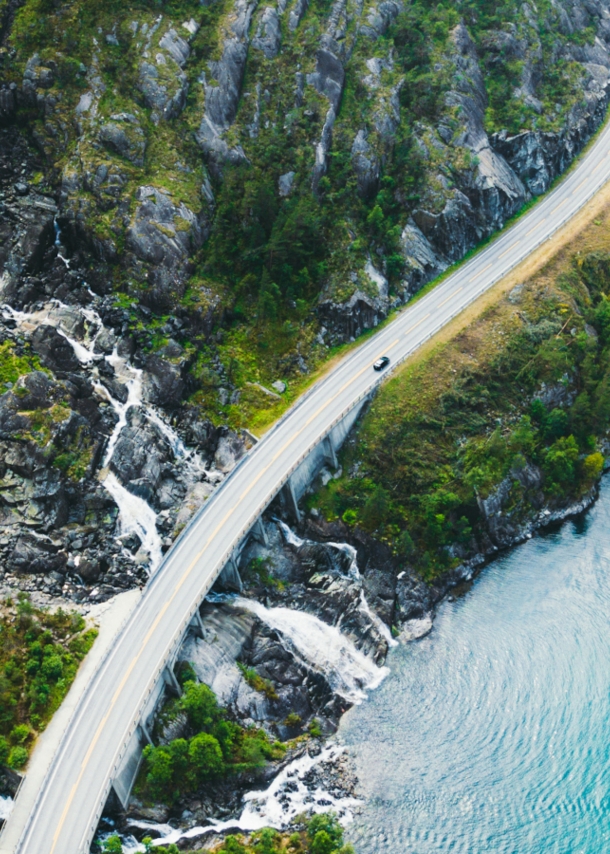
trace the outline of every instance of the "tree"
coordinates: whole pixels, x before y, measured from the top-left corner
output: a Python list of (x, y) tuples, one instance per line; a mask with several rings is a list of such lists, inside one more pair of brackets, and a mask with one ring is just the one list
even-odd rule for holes
[(185, 690), (181, 700), (182, 709), (186, 712), (190, 726), (198, 732), (211, 730), (221, 717), (221, 713), (214, 692), (206, 685), (188, 681), (184, 686)]
[(103, 849), (102, 847), (103, 854), (123, 854), (122, 843), (119, 834), (113, 834), (105, 839), (103, 843)]
[(219, 743), (215, 737), (207, 733), (200, 733), (191, 739), (188, 748), (188, 754), (190, 773), (196, 783), (204, 782), (221, 774), (224, 769), (223, 755)]
[(277, 318), (279, 306), (281, 299), (281, 292), (278, 286), (271, 279), (267, 270), (264, 270), (258, 300), (259, 311), (263, 317), (273, 321)]
[(546, 452), (543, 467), (546, 475), (552, 484), (564, 489), (575, 481), (575, 469), (579, 454), (578, 446), (574, 437), (570, 436), (557, 439)]
[(595, 452), (585, 458), (582, 465), (583, 473), (585, 479), (587, 483), (594, 483), (603, 471), (604, 463), (604, 459), (601, 453)]

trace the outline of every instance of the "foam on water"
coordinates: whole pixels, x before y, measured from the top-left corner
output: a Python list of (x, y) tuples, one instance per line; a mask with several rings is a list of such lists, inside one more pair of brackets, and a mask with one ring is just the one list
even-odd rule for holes
[(234, 605), (254, 613), (261, 621), (280, 634), (295, 656), (309, 668), (322, 673), (333, 691), (349, 702), (357, 704), (365, 699), (367, 690), (377, 688), (389, 671), (384, 667), (379, 667), (356, 648), (354, 644), (335, 627), (327, 624), (314, 615), (292, 609), (279, 607), (267, 608), (259, 602), (241, 597), (235, 597)]
[(156, 513), (145, 500), (133, 494), (122, 485), (114, 473), (110, 471), (103, 480), (104, 486), (112, 496), (119, 509), (119, 537), (135, 533), (140, 540), (143, 548), (150, 554), (150, 564), (149, 571), (152, 573), (160, 563), (162, 555), (161, 539), (156, 527)]
[(352, 809), (361, 802), (351, 797), (337, 798), (322, 788), (310, 789), (304, 781), (305, 776), (318, 765), (336, 760), (344, 750), (336, 745), (326, 745), (316, 757), (306, 754), (288, 764), (275, 778), (266, 790), (248, 792), (244, 797), (244, 807), (239, 818), (225, 821), (214, 821), (204, 826), (196, 826), (187, 830), (173, 828), (166, 824), (157, 824), (147, 821), (132, 821), (131, 826), (144, 831), (153, 831), (160, 836), (153, 841), (154, 846), (174, 844), (183, 839), (191, 839), (223, 831), (250, 832), (267, 827), (273, 827), (279, 830), (286, 828), (292, 819), (305, 812), (318, 813), (332, 810), (343, 824), (349, 824), (353, 819)]
[(9, 816), (13, 808), (14, 804), (13, 799), (9, 796), (0, 796), (0, 821), (6, 820)]

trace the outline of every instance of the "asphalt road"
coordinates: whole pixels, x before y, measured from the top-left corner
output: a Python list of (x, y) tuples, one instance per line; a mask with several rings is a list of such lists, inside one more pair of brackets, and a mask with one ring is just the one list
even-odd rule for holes
[[(78, 706), (71, 726), (60, 744), (39, 797), (31, 813), (17, 849), (20, 854), (75, 854), (87, 851), (109, 789), (111, 777), (153, 684), (175, 649), (196, 608), (223, 567), (228, 556), (298, 463), (344, 414), (397, 364), (523, 259), (580, 208), (610, 176), (610, 124), (571, 174), (547, 197), (495, 241), (348, 356), (293, 407), (279, 424), (256, 445), (237, 469), (226, 479), (167, 555)], [(392, 364), (381, 377), (371, 366), (380, 355), (389, 355)]]

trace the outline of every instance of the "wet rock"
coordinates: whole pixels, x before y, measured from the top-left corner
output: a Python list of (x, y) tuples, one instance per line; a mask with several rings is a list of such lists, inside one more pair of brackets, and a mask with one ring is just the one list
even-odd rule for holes
[(148, 373), (146, 388), (148, 398), (155, 404), (165, 407), (175, 407), (181, 402), (184, 386), (179, 366), (173, 364), (165, 360), (156, 354), (152, 354), (146, 358), (145, 366)]
[(67, 372), (75, 372), (79, 370), (80, 364), (70, 343), (53, 326), (41, 325), (34, 332), (31, 337), (31, 347), (40, 358), (44, 366), (54, 371)]

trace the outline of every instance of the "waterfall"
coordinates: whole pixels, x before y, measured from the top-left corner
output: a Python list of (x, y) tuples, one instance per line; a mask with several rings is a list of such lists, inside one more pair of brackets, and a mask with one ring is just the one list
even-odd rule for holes
[(13, 808), (14, 803), (13, 799), (9, 796), (0, 796), (0, 822), (5, 821), (9, 816)]
[[(361, 589), (360, 598), (360, 610), (370, 621), (381, 637), (385, 639), (389, 647), (397, 647), (397, 641), (393, 638), (390, 630), (386, 623), (372, 610), (367, 600), (363, 589)], [(357, 562), (357, 551), (355, 547), (348, 543), (325, 542), (324, 545), (341, 551), (349, 557), (350, 563), (347, 575), (356, 582), (362, 583), (362, 579)], [(286, 542), (298, 549), (306, 542), (297, 536), (288, 525), (281, 521), (277, 520)]]
[(276, 520), (284, 537), (287, 544), (299, 549), (304, 544), (304, 540), (300, 538), (294, 532), (287, 524), (280, 520)]
[(119, 536), (135, 533), (141, 541), (142, 546), (150, 555), (149, 575), (153, 572), (159, 564), (162, 556), (161, 539), (156, 527), (156, 513), (144, 499), (133, 494), (122, 485), (114, 473), (110, 471), (106, 475), (102, 482), (104, 486), (113, 498), (119, 509)]
[(387, 667), (378, 667), (335, 627), (327, 624), (315, 616), (301, 611), (279, 607), (267, 608), (259, 602), (241, 597), (235, 597), (233, 604), (253, 613), (263, 622), (282, 636), (286, 644), (303, 665), (324, 675), (333, 692), (356, 705), (366, 698), (366, 691), (377, 687), (389, 672)]
[[(93, 385), (96, 391), (108, 401), (117, 416), (117, 421), (109, 438), (103, 462), (104, 470), (101, 481), (119, 508), (118, 524), (120, 535), (135, 533), (150, 556), (149, 573), (153, 572), (159, 564), (162, 556), (161, 539), (156, 527), (156, 513), (145, 500), (133, 494), (121, 484), (115, 474), (107, 470), (122, 431), (127, 425), (128, 412), (133, 407), (142, 406), (145, 416), (160, 432), (168, 443), (176, 460), (184, 461), (196, 476), (204, 476), (212, 482), (217, 482), (222, 476), (207, 470), (198, 454), (186, 447), (174, 429), (164, 421), (157, 411), (148, 405), (143, 405), (143, 371), (131, 365), (126, 359), (119, 355), (116, 347), (111, 355), (102, 355), (94, 351), (95, 341), (105, 328), (102, 319), (94, 309), (68, 306), (53, 298), (44, 309), (31, 313), (18, 311), (7, 305), (2, 307), (2, 314), (4, 318), (13, 320), (17, 325), (32, 329), (44, 322), (52, 326), (70, 343), (78, 360), (83, 366), (95, 369), (95, 364), (104, 360), (113, 367), (116, 377), (127, 389), (127, 399), (124, 403), (116, 399), (98, 379), (93, 378)], [(62, 328), (62, 310), (72, 315), (77, 311), (95, 331), (92, 336), (87, 332), (88, 341), (82, 342), (75, 339), (70, 329)]]
[(64, 256), (60, 251), (63, 247), (61, 243), (61, 231), (56, 216), (53, 221), (55, 236), (54, 244), (57, 250), (57, 255), (63, 262), (68, 269), (70, 268), (70, 262)]
[(130, 821), (131, 826), (146, 831), (154, 831), (161, 835), (153, 841), (153, 846), (175, 844), (184, 839), (189, 839), (223, 831), (250, 832), (267, 827), (273, 827), (279, 830), (286, 828), (292, 819), (305, 812), (319, 813), (331, 810), (337, 815), (342, 824), (348, 824), (353, 818), (351, 810), (361, 802), (351, 797), (336, 797), (318, 786), (312, 790), (303, 780), (312, 769), (326, 762), (333, 762), (345, 750), (335, 745), (326, 745), (316, 757), (307, 753), (289, 763), (274, 779), (266, 790), (249, 792), (244, 797), (245, 805), (239, 818), (225, 821), (213, 821), (210, 825), (194, 827), (188, 830), (174, 829), (169, 825), (140, 820)]

